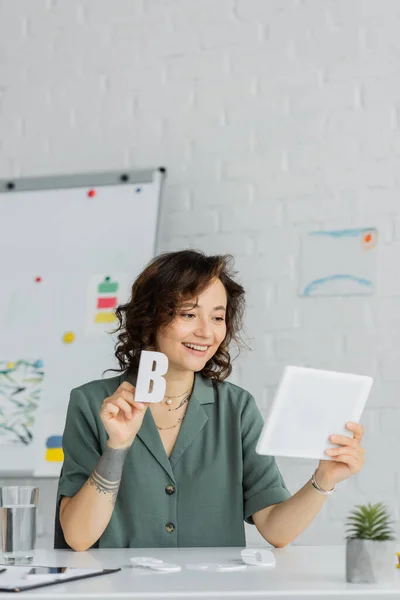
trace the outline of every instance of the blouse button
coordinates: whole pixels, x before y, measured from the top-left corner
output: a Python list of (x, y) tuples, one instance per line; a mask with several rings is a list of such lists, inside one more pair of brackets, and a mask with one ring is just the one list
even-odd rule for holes
[(171, 522), (168, 522), (165, 526), (165, 528), (168, 533), (172, 533), (175, 529), (175, 525)]
[(175, 490), (175, 487), (172, 485), (167, 485), (165, 489), (166, 494), (170, 495), (174, 494)]

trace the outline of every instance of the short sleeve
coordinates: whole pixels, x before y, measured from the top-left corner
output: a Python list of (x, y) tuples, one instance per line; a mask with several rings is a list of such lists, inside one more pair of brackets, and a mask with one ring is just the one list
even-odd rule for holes
[(257, 454), (255, 449), (264, 424), (263, 418), (252, 396), (248, 396), (243, 410), (241, 423), (242, 431), (243, 466), (243, 488), (244, 520), (250, 524), (254, 523), (251, 515), (260, 510), (274, 504), (280, 503), (291, 497), (276, 462), (274, 457)]
[(64, 460), (59, 480), (57, 502), (59, 503), (62, 496), (72, 497), (78, 492), (87, 480), (98, 462), (101, 454), (100, 443), (95, 416), (85, 395), (81, 389), (75, 388), (71, 393), (62, 441)]

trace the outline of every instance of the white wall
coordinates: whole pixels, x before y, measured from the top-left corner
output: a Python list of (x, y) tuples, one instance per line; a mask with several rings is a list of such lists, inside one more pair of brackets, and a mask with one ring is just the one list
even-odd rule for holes
[[(284, 364), (302, 364), (374, 375), (376, 381), (364, 415), (366, 460), (363, 472), (338, 487), (316, 519), (296, 543), (343, 543), (343, 518), (356, 502), (386, 501), (396, 514), (399, 506), (399, 469), (396, 464), (400, 423), (400, 376), (397, 334), (400, 326), (398, 261), (400, 256), (399, 162), (400, 79), (400, 3), (393, 0), (68, 0), (1, 0), (0, 9), (0, 178), (166, 165), (169, 171), (162, 214), (160, 250), (193, 247), (210, 252), (231, 252), (248, 293), (247, 334), (254, 351), (238, 360), (234, 380), (254, 393), (265, 414)], [(378, 292), (374, 297), (301, 299), (297, 295), (299, 235), (312, 228), (359, 227), (378, 226), (380, 238)], [(294, 492), (310, 478), (315, 461), (278, 460), (290, 490)], [(51, 534), (55, 482), (42, 482), (41, 533)]]

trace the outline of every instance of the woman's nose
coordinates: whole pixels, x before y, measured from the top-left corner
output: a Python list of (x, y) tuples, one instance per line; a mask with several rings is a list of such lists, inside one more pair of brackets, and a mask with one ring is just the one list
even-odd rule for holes
[(211, 328), (208, 319), (199, 319), (197, 323), (196, 332), (197, 335), (204, 337), (210, 337), (211, 333)]

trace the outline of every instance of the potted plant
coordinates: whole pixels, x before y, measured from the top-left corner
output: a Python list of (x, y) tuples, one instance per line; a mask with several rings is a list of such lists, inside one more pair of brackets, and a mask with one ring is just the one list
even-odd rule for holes
[(396, 569), (396, 539), (395, 530), (386, 506), (382, 503), (372, 504), (357, 506), (349, 515), (346, 520), (347, 525), (346, 564), (346, 581), (352, 583), (368, 583), (389, 582), (393, 580)]

